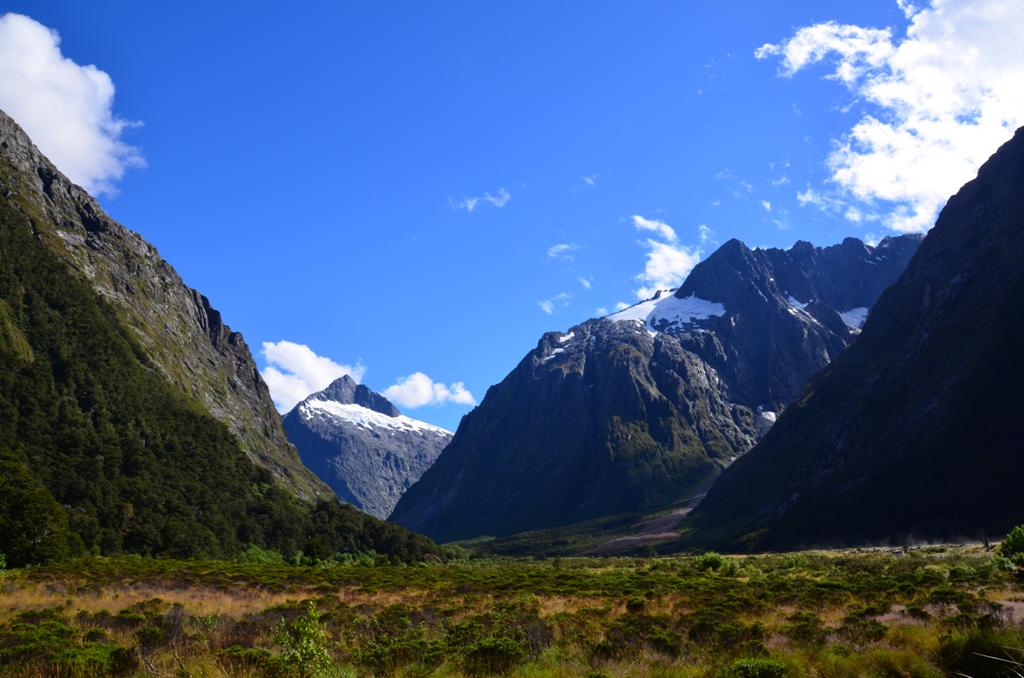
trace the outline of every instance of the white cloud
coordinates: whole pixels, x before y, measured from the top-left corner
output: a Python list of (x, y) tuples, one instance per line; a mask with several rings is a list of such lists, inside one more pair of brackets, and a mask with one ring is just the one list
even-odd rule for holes
[(577, 280), (583, 288), (588, 290), (592, 288), (592, 278), (587, 278), (583, 276), (577, 276)]
[(595, 309), (595, 313), (599, 318), (608, 314), (608, 309), (605, 307), (599, 307)]
[(481, 196), (475, 196), (467, 197), (457, 201), (449, 198), (449, 202), (452, 208), (457, 210), (464, 209), (468, 212), (473, 212), (481, 202), (488, 203), (498, 208), (502, 208), (510, 201), (511, 197), (510, 193), (504, 188), (499, 188), (496, 194), (485, 193)]
[(772, 211), (772, 206), (770, 202), (766, 200), (761, 200), (760, 203), (762, 207), (765, 211), (770, 212)]
[(843, 83), (869, 108), (836, 144), (827, 160), (833, 184), (852, 198), (867, 203), (883, 200), (889, 207), (885, 224), (893, 230), (907, 232), (927, 230), (949, 195), (974, 176), (979, 165), (1024, 122), (1024, 8), (1019, 0), (936, 0), (920, 8), (902, 0), (899, 5), (910, 21), (905, 36), (895, 37), (889, 29), (878, 29), (828, 22), (802, 28), (780, 44), (765, 44), (754, 53), (758, 58), (779, 57), (783, 76), (790, 76), (811, 65), (828, 60), (831, 69), (827, 77)]
[(39, 148), (69, 178), (93, 194), (113, 193), (115, 184), (128, 168), (144, 166), (139, 150), (121, 141), (124, 130), (137, 124), (117, 117), (112, 110), (115, 88), (110, 76), (93, 65), (82, 66), (61, 55), (59, 34), (25, 15), (9, 13), (0, 17), (0, 107), (21, 125)]
[(416, 372), (410, 375), (399, 378), (395, 384), (385, 389), (383, 393), (387, 398), (406, 408), (416, 408), (428, 405), (435, 405), (447, 403), (452, 403), (473, 406), (477, 404), (474, 397), (465, 387), (463, 382), (455, 382), (449, 385), (433, 381), (429, 376), (422, 372)]
[(572, 297), (571, 293), (565, 292), (561, 292), (548, 299), (544, 299), (537, 302), (540, 309), (547, 315), (552, 315), (557, 310), (567, 307)]
[(638, 230), (642, 230), (654, 232), (664, 239), (673, 242), (677, 240), (677, 236), (673, 228), (663, 221), (648, 219), (639, 215), (632, 215), (632, 220), (634, 225)]
[(615, 310), (618, 311), (623, 310), (630, 307), (628, 303), (621, 301), (618, 302), (616, 302), (615, 306)]
[(579, 247), (574, 243), (558, 243), (548, 248), (547, 255), (550, 258), (556, 258), (560, 257), (568, 259), (572, 258), (570, 253), (576, 251)]
[(644, 271), (636, 276), (636, 280), (643, 285), (635, 291), (638, 298), (645, 299), (651, 297), (658, 290), (678, 287), (696, 264), (700, 261), (701, 253), (700, 249), (663, 243), (649, 238), (641, 243), (647, 250), (647, 260)]
[(361, 381), (365, 369), (360, 363), (353, 366), (337, 363), (329, 358), (318, 355), (306, 345), (283, 340), (278, 342), (263, 342), (261, 351), (268, 365), (261, 373), (269, 388), (274, 401), (280, 412), (286, 412), (292, 409), (297, 403), (313, 393), (321, 390), (337, 379), (347, 374), (356, 381)]
[(698, 229), (700, 244), (705, 245), (714, 242), (715, 231), (705, 224), (699, 224)]
[(693, 248), (677, 244), (678, 238), (674, 229), (665, 222), (646, 218), (639, 215), (633, 215), (632, 219), (635, 229), (652, 232), (664, 242), (649, 237), (639, 242), (646, 250), (647, 259), (644, 270), (634, 278), (643, 285), (634, 291), (640, 299), (650, 298), (657, 290), (679, 286), (696, 263), (700, 261), (701, 252), (699, 248)]
[(588, 186), (594, 186), (596, 183), (597, 175), (590, 175), (581, 177), (581, 180)]

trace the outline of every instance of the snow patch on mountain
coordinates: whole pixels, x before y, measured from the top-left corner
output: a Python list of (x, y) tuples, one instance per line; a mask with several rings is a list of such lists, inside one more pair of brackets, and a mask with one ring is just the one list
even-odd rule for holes
[(867, 318), (869, 309), (865, 307), (856, 307), (839, 313), (842, 320), (850, 329), (859, 331), (863, 326)]
[(356, 404), (345, 404), (328, 400), (309, 400), (300, 404), (299, 409), (304, 419), (308, 420), (318, 417), (332, 418), (344, 421), (359, 427), (370, 430), (389, 429), (399, 431), (411, 431), (423, 434), (452, 435), (450, 431), (434, 425), (402, 415), (392, 417)]
[(644, 325), (651, 334), (713, 317), (719, 317), (727, 313), (724, 305), (694, 296), (679, 298), (674, 295), (672, 290), (664, 290), (658, 292), (653, 298), (634, 305), (606, 317), (614, 322), (638, 321)]

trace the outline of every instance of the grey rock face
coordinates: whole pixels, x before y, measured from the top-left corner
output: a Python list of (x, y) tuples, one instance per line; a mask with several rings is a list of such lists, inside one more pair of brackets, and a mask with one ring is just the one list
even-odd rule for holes
[(298, 449), (304, 463), (336, 492), (341, 499), (374, 516), (384, 518), (390, 513), (401, 496), (435, 461), (452, 436), (450, 431), (402, 415), (385, 397), (354, 381), (346, 375), (319, 392), (308, 397), (285, 416), (283, 420), (285, 432)]
[(201, 293), (187, 286), (171, 265), (161, 258), (157, 250), (140, 236), (109, 218), (92, 197), (65, 177), (36, 148), (22, 129), (0, 110), (0, 153), (17, 169), (36, 179), (29, 189), (36, 193), (33, 203), (45, 206), (46, 215), (35, 221), (41, 239), (122, 313), (124, 322), (133, 329), (151, 361), (179, 389), (204, 406), (215, 417), (226, 423), (250, 458), (271, 471), (287, 487), (306, 500), (330, 496), (329, 489), (302, 465), (294, 448), (288, 442), (270, 396), (243, 337), (224, 324), (220, 314)]
[(431, 469), (400, 500), (390, 520), (443, 541), (558, 526), (603, 515), (653, 510), (702, 490), (726, 465), (749, 449), (771, 426), (777, 413), (798, 395), (804, 383), (856, 338), (865, 315), (883, 289), (896, 280), (921, 240), (916, 236), (888, 239), (874, 249), (854, 239), (824, 250), (801, 242), (789, 250), (752, 250), (732, 240), (695, 268), (682, 287), (605, 318), (590, 320), (564, 333), (548, 333), (501, 383), (489, 389), (481, 405), (464, 418), (452, 441)]

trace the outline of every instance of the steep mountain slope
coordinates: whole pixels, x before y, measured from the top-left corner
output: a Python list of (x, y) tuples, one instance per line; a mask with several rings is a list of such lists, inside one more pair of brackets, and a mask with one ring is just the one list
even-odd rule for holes
[(464, 418), (452, 441), (431, 469), (401, 498), (390, 520), (442, 540), (505, 534), (578, 522), (597, 516), (654, 509), (701, 490), (727, 464), (750, 448), (808, 379), (856, 337), (861, 319), (883, 289), (898, 276), (920, 241), (917, 237), (889, 238), (874, 249), (854, 239), (822, 250), (801, 242), (789, 250), (752, 250), (733, 239), (695, 268), (682, 287), (605, 318), (590, 320), (564, 333), (548, 333), (501, 383), (489, 389), (481, 405)]
[(270, 396), (242, 336), (230, 330), (204, 295), (186, 286), (174, 269), (140, 236), (110, 219), (90, 196), (63, 176), (35, 147), (25, 133), (10, 117), (0, 111), (0, 175), (4, 176), (6, 191), (18, 190), (22, 206), (31, 206), (31, 219), (43, 242), (88, 282), (114, 309), (123, 323), (130, 327), (147, 356), (181, 392), (203, 403), (210, 413), (228, 425), (248, 455), (257, 463), (267, 468), (288, 488), (303, 498), (329, 497), (329, 490), (311, 473), (303, 467), (294, 448), (288, 443)]
[(691, 518), (689, 543), (715, 543), (733, 548), (768, 548), (995, 535), (1024, 520), (1024, 505), (1019, 501), (1024, 482), (1024, 355), (1022, 351), (1024, 292), (1024, 130), (1020, 130), (980, 169), (978, 176), (951, 199), (898, 282), (880, 297), (857, 342), (812, 382), (759, 445), (725, 472)]
[(332, 488), (339, 498), (376, 517), (387, 518), (401, 495), (427, 470), (450, 440), (453, 433), (439, 427), (404, 416), (383, 396), (345, 375), (323, 390), (308, 397), (289, 412), (283, 419), (286, 434), (299, 451), (303, 463)]
[(340, 552), (373, 551), (408, 562), (439, 551), (428, 540), (339, 504), (333, 496), (314, 504), (300, 500), (267, 469), (253, 463), (225, 423), (212, 416), (200, 400), (181, 392), (149, 354), (115, 302), (104, 297), (70, 263), (38, 189), (38, 175), (27, 175), (6, 160), (10, 145), (0, 153), (0, 550), (14, 566), (85, 553), (215, 557), (233, 556), (252, 546), (324, 559)]

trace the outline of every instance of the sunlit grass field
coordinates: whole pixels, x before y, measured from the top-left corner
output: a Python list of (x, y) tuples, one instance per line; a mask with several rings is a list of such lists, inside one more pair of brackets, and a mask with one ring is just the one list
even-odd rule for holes
[(1009, 675), (1024, 646), (1024, 576), (1012, 562), (978, 546), (725, 557), (717, 555), (610, 559), (466, 560), (410, 566), (337, 565), (314, 567), (247, 563), (95, 558), (0, 573), (0, 676), (21, 676), (545, 676), (880, 676)]

